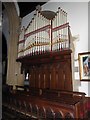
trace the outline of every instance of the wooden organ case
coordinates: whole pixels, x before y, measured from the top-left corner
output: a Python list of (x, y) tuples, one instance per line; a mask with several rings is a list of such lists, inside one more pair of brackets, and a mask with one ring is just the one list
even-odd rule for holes
[(67, 23), (67, 13), (61, 9), (59, 7), (58, 10), (56, 13), (49, 11), (40, 11), (36, 10), (36, 13), (32, 19), (25, 31), (24, 27), (21, 32), (19, 42), (18, 57), (17, 61), (21, 62), (22, 64), (22, 70), (24, 70), (29, 71), (29, 75), (30, 87), (39, 88), (51, 89), (68, 90), (72, 90), (72, 80), (71, 61), (71, 57), (70, 42), (69, 23)]
[[(40, 11), (36, 10), (36, 12), (34, 15), (27, 28), (23, 28), (20, 34), (18, 45), (18, 57), (16, 61), (21, 63), (21, 72), (25, 71), (27, 73), (28, 70), (29, 88), (30, 92), (29, 90), (28, 96), (26, 92), (26, 98), (24, 93), (22, 96), (23, 99), (27, 99), (26, 102), (27, 105), (27, 100), (32, 106), (34, 105), (38, 106), (42, 109), (42, 113), (45, 107), (46, 112), (45, 111), (45, 116), (42, 115), (42, 119), (44, 116), (46, 120), (48, 119), (47, 114), (49, 114), (49, 117), (52, 112), (54, 114), (54, 118), (52, 119), (56, 120), (55, 117), (56, 113), (51, 111), (50, 110), (52, 109), (56, 111), (59, 110), (59, 112), (62, 111), (63, 115), (62, 114), (62, 118), (81, 118), (85, 117), (85, 110), (83, 105), (85, 101), (85, 93), (73, 92), (72, 79), (71, 55), (72, 51), (70, 47), (71, 43), (71, 39), (70, 28), (69, 24), (67, 21), (67, 13), (60, 8), (57, 9), (59, 10), (55, 13), (50, 11)], [(39, 108), (35, 111), (30, 114), (32, 118), (32, 114), (34, 113), (34, 117), (38, 118), (39, 117), (40, 119), (39, 112)], [(47, 112), (47, 108), (51, 109)], [(68, 117), (68, 113), (70, 113), (69, 115)], [(19, 99), (21, 98), (16, 98)]]
[[(28, 71), (29, 71), (29, 75), (30, 87), (46, 89), (50, 89), (67, 90), (72, 90), (72, 80), (71, 63), (71, 50), (67, 50), (59, 52), (54, 52), (46, 53), (41, 55), (31, 56), (33, 57), (28, 56), (24, 58), (21, 59), (22, 65), (22, 69), (24, 69)], [(19, 59), (18, 59), (19, 61), (21, 60)]]

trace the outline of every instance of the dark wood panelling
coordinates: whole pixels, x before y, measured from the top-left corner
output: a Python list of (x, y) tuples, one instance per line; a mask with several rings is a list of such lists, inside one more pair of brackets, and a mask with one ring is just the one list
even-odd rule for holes
[[(31, 88), (29, 92), (30, 93), (28, 93), (24, 91), (17, 91), (13, 93), (13, 92), (8, 95), (9, 96), (5, 96), (6, 98), (5, 100), (4, 98), (3, 104), (4, 106), (15, 113), (18, 113), (18, 118), (19, 116), (19, 114), (30, 118), (31, 116), (32, 120), (34, 116), (35, 118), (36, 116), (37, 120), (41, 119), (42, 120), (41, 115), (39, 112), (41, 111), (43, 115), (44, 118), (45, 116), (45, 120), (47, 120), (47, 118), (48, 116), (48, 119), (53, 118), (53, 120), (57, 120), (55, 119), (54, 119), (57, 112), (60, 112), (63, 120), (64, 118), (65, 120), (70, 118), (75, 119), (85, 119), (87, 118), (86, 114), (87, 110), (86, 107), (84, 110), (85, 105), (84, 103), (86, 102), (85, 93), (78, 92), (66, 91), (55, 90), (39, 89)], [(58, 96), (58, 94), (62, 94), (64, 96)], [(42, 91), (41, 95), (40, 92), (40, 91)], [(67, 96), (70, 95), (72, 96)], [(49, 117), (48, 115), (49, 113)], [(60, 117), (59, 118), (60, 120)]]
[(29, 70), (29, 75), (30, 87), (39, 88), (46, 88), (51, 89), (68, 90), (72, 90), (72, 79), (71, 62), (71, 50), (63, 50), (65, 51), (60, 51), (47, 53), (40, 55), (33, 56), (31, 57), (32, 56), (27, 56), (20, 59), (17, 59), (17, 61), (22, 63), (22, 68), (28, 70)]

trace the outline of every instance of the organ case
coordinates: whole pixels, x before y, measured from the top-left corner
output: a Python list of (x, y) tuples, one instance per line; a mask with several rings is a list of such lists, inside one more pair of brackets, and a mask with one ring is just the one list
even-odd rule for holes
[(22, 70), (26, 70), (29, 71), (29, 75), (30, 87), (39, 88), (51, 89), (66, 90), (72, 90), (72, 78), (71, 61), (71, 50), (65, 50), (63, 51), (55, 52), (51, 52), (39, 55), (33, 56), (29, 56), (17, 59), (17, 61), (22, 63)]
[(29, 77), (30, 87), (37, 88), (53, 89), (64, 90), (72, 90), (72, 79), (71, 62), (71, 58), (70, 39), (70, 27), (68, 22), (67, 21), (67, 13), (63, 10), (60, 8), (57, 9), (59, 10), (55, 13), (50, 11), (38, 11), (37, 9), (34, 15), (27, 28), (23, 28), (20, 35), (19, 40), (18, 47), (18, 55), (17, 62), (21, 62), (22, 64), (22, 71), (29, 71)]

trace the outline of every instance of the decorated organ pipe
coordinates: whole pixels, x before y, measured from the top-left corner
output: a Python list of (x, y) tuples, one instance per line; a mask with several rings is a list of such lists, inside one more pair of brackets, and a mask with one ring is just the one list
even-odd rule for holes
[(18, 49), (18, 57), (23, 57), (24, 53), (24, 51), (25, 39), (24, 38), (25, 30), (24, 25), (20, 32), (19, 36)]
[(56, 13), (54, 14), (53, 18), (50, 19), (47, 15), (44, 15), (43, 11), (37, 10), (37, 8), (33, 17), (25, 30), (25, 28), (23, 28), (19, 36), (18, 54), (18, 57), (30, 55), (30, 56), (35, 55), (36, 55), (51, 51), (55, 51), (69, 49), (69, 39), (68, 35), (69, 23), (67, 23), (67, 14), (64, 10), (59, 7)]
[(67, 22), (67, 14), (64, 10), (59, 7), (57, 12), (56, 13), (56, 14), (52, 21), (52, 50), (56, 51), (59, 50), (68, 49), (69, 45), (68, 38), (68, 28), (69, 24)]

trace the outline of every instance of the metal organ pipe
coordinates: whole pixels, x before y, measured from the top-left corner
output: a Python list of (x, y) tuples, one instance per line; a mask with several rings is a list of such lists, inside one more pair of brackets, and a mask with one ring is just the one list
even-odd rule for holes
[[(55, 32), (52, 32), (52, 50), (54, 50), (54, 46), (55, 36)], [(53, 18), (52, 25), (52, 30), (54, 28), (55, 24), (55, 20), (54, 19), (56, 18)]]
[[(53, 44), (53, 48), (52, 46), (53, 50), (61, 50), (66, 48), (66, 41), (67, 37), (66, 39), (67, 35), (67, 30), (68, 32), (67, 28), (68, 29), (67, 25), (65, 28), (64, 25), (67, 23), (67, 13), (59, 7), (57, 13), (56, 11), (56, 16), (55, 17), (52, 21), (52, 29), (56, 29), (52, 32)], [(60, 28), (59, 26), (63, 26), (63, 27)]]
[(23, 29), (22, 27), (19, 37), (18, 50), (18, 57), (22, 57), (24, 54), (24, 39), (25, 27), (23, 25)]
[[(58, 50), (60, 50), (60, 44), (61, 46), (60, 40), (60, 36), (61, 32), (62, 31), (58, 30)], [(60, 18), (61, 20), (60, 15), (60, 10), (61, 8), (59, 6), (58, 11), (58, 26), (62, 25), (61, 24), (60, 21), (61, 23)]]
[[(56, 34), (56, 50), (58, 50), (58, 38), (59, 32), (58, 34), (59, 31), (57, 29)], [(59, 25), (58, 20), (58, 14), (59, 16), (58, 12), (58, 10), (56, 14), (57, 14), (56, 17), (57, 15), (56, 20), (56, 27), (60, 26)]]
[[(69, 47), (68, 29), (67, 18), (67, 13), (59, 7), (58, 8), (58, 9), (53, 19), (48, 19), (44, 16), (43, 12), (39, 11), (36, 9), (34, 16), (30, 22), (26, 29), (26, 31), (24, 27), (20, 34), (19, 39), (18, 56), (19, 57), (23, 56), (23, 55), (25, 56), (29, 54), (30, 55), (34, 55), (41, 54), (48, 51), (54, 51), (66, 49)], [(21, 42), (21, 40), (25, 40), (25, 42)]]

